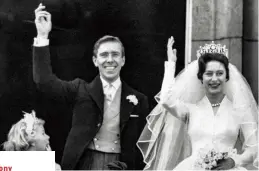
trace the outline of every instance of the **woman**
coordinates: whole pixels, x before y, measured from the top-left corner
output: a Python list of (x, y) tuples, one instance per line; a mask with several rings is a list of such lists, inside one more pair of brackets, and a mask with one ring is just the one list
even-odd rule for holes
[[(248, 84), (242, 76), (234, 66), (228, 62), (227, 51), (224, 46), (213, 44), (208, 44), (201, 48), (197, 53), (198, 60), (193, 62), (174, 79), (176, 56), (176, 50), (171, 48), (174, 42), (173, 36), (168, 41), (167, 52), (168, 56), (168, 60), (165, 64), (165, 72), (161, 92), (156, 98), (159, 103), (147, 118), (147, 124), (137, 144), (143, 154), (146, 165), (145, 169), (173, 169), (177, 170), (200, 169), (197, 165), (201, 151), (205, 149), (217, 149), (218, 152), (228, 152), (230, 156), (219, 161), (210, 168), (220, 170), (237, 169), (243, 169), (247, 164), (256, 163), (257, 153), (257, 121), (258, 109)], [(235, 149), (240, 141), (243, 149), (239, 151), (242, 154), (235, 154)]]

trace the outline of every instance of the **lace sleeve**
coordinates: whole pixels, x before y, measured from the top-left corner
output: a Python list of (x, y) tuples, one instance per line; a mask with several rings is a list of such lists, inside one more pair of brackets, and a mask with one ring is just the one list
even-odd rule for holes
[(174, 76), (175, 72), (175, 62), (165, 62), (165, 70), (160, 97), (159, 99), (157, 96), (156, 100), (167, 110), (174, 116), (179, 119), (185, 122), (186, 122), (187, 118), (188, 109), (186, 105), (176, 97), (177, 91), (177, 86), (175, 86), (175, 80)]
[(198, 67), (197, 60), (191, 63), (174, 78), (175, 70), (175, 63), (165, 62), (165, 72), (162, 87), (162, 91), (155, 97), (158, 103), (158, 104), (147, 117), (147, 123), (137, 143), (137, 145), (141, 152), (146, 166), (143, 170), (173, 170), (177, 164), (187, 157), (191, 155), (191, 142), (188, 133), (188, 124), (179, 120), (179, 118), (188, 122), (187, 111), (189, 104), (196, 104), (205, 95), (203, 86), (197, 78)]
[(232, 99), (233, 107), (240, 114), (241, 118), (240, 129), (243, 136), (243, 153), (234, 157), (235, 162), (237, 166), (244, 166), (248, 164), (252, 164), (256, 167), (258, 167), (258, 141), (257, 137), (258, 129), (258, 107), (256, 102), (254, 98), (250, 87), (247, 81), (234, 65), (229, 64), (229, 70), (230, 78), (225, 87), (225, 91), (226, 95)]
[[(255, 167), (255, 163), (256, 161), (258, 150), (258, 139), (257, 135), (258, 131), (258, 125), (256, 119), (250, 112), (245, 112), (243, 116), (243, 120), (240, 127), (244, 139), (243, 146), (243, 153), (239, 155), (238, 154), (232, 158), (235, 160), (236, 166), (245, 166), (245, 165), (253, 163)], [(250, 109), (246, 110), (249, 111), (249, 110)]]

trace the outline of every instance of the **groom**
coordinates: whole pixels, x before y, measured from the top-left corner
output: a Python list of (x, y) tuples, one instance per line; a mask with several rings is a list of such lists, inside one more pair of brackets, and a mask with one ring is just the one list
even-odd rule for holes
[(125, 169), (125, 163), (128, 169), (134, 170), (143, 169), (144, 166), (142, 156), (136, 145), (136, 143), (145, 124), (145, 118), (148, 113), (148, 104), (147, 97), (133, 89), (120, 79), (120, 71), (125, 63), (124, 48), (121, 42), (117, 37), (109, 36), (105, 36), (99, 39), (94, 45), (93, 60), (94, 65), (99, 68), (99, 73), (93, 81), (88, 83), (78, 78), (72, 81), (64, 81), (57, 78), (52, 72), (50, 59), (48, 34), (51, 30), (51, 15), (45, 10), (45, 6), (41, 5), (35, 11), (35, 22), (37, 30), (37, 36), (34, 40), (33, 55), (33, 77), (35, 82), (40, 90), (58, 99), (62, 100), (66, 104), (74, 106), (73, 111), (72, 127), (67, 138), (61, 163), (62, 169), (69, 170), (100, 170), (109, 169), (109, 166), (119, 166)]

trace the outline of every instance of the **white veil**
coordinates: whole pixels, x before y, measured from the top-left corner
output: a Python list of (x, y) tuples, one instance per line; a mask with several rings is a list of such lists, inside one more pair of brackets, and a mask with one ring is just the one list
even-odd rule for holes
[[(188, 122), (186, 124), (167, 112), (159, 103), (148, 116), (147, 119), (147, 123), (137, 143), (138, 147), (142, 153), (146, 166), (143, 170), (172, 170), (178, 163), (191, 154), (191, 144), (187, 133), (188, 127)], [(247, 147), (254, 147), (257, 149), (257, 144), (258, 110), (256, 102), (253, 96), (249, 85), (245, 79), (235, 66), (229, 63), (229, 79), (225, 85), (225, 93), (232, 102), (235, 110), (238, 114), (237, 117), (244, 117), (241, 127), (249, 128), (250, 132), (246, 137), (242, 136), (239, 136), (244, 150)], [(196, 60), (191, 63), (176, 77), (173, 90), (174, 98), (185, 103), (192, 103), (194, 104), (205, 96), (204, 88), (197, 76), (198, 70), (198, 60)], [(258, 160), (257, 151), (253, 157), (254, 163), (253, 161), (254, 166), (258, 167)], [(250, 115), (249, 120), (248, 120), (242, 115)], [(154, 98), (159, 102), (159, 94)]]

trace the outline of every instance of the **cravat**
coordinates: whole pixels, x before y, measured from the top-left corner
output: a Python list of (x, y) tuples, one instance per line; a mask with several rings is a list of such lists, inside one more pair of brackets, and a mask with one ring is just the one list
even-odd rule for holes
[(109, 106), (112, 101), (112, 96), (113, 88), (112, 84), (109, 84), (106, 92), (106, 97), (107, 103)]

